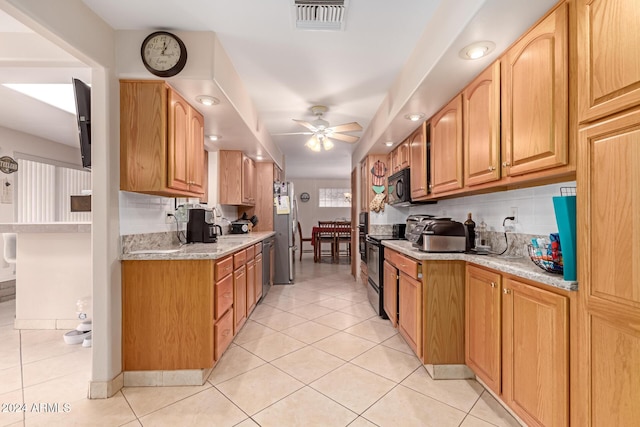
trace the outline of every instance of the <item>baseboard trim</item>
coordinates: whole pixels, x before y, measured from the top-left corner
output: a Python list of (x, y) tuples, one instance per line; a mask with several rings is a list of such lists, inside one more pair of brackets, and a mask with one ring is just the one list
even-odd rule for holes
[(49, 329), (68, 330), (75, 329), (80, 322), (77, 318), (75, 319), (15, 319), (14, 324), (14, 329)]
[(89, 399), (105, 399), (113, 396), (124, 387), (124, 375), (121, 371), (116, 377), (109, 381), (90, 381), (89, 385), (88, 396)]
[(124, 372), (124, 387), (155, 387), (178, 386), (199, 386), (204, 384), (212, 371), (213, 367), (206, 369), (164, 370), (144, 371), (128, 371)]
[(433, 365), (428, 364), (423, 365), (431, 377), (435, 380), (460, 379), (472, 379), (476, 377), (472, 370), (463, 364), (439, 365)]

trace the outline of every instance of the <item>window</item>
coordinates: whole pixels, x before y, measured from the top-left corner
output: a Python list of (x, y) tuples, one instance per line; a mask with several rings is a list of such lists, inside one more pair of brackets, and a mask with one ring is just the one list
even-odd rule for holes
[(351, 192), (349, 188), (319, 188), (319, 207), (351, 207)]

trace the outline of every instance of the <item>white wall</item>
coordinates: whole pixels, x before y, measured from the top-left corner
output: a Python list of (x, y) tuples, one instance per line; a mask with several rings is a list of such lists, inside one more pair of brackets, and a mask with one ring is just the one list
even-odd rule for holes
[[(320, 188), (351, 188), (350, 179), (339, 179), (335, 180), (329, 179), (292, 179), (299, 206), (299, 220), (301, 224), (303, 237), (311, 237), (312, 227), (317, 225), (319, 220), (334, 220), (338, 218), (345, 218), (350, 219), (351, 211), (351, 207), (335, 208), (318, 206), (318, 197)], [(299, 201), (300, 193), (307, 192), (310, 196), (310, 200), (305, 203)]]
[(503, 231), (502, 224), (505, 217), (510, 216), (512, 206), (518, 209), (518, 223), (515, 231), (519, 233), (544, 235), (558, 231), (553, 206), (552, 197), (560, 195), (560, 187), (576, 187), (576, 182), (565, 182), (567, 183), (556, 184), (478, 195), (442, 200), (433, 205), (414, 206), (406, 208), (394, 208), (388, 205), (385, 208), (385, 212), (380, 214), (370, 213), (370, 224), (391, 224), (405, 221), (408, 215), (423, 213), (451, 217), (455, 220), (462, 222), (466, 220), (468, 211), (472, 213), (476, 225), (485, 220), (490, 231)]

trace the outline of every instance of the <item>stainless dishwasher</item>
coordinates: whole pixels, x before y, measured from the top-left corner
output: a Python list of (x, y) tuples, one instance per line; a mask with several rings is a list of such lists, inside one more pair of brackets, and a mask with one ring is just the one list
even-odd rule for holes
[(265, 298), (273, 283), (274, 266), (275, 244), (275, 236), (272, 236), (262, 241), (263, 265), (263, 272), (262, 295), (260, 302)]

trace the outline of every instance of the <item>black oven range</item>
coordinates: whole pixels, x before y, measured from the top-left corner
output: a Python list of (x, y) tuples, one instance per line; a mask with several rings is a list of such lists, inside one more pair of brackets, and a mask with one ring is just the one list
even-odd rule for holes
[(367, 235), (366, 242), (366, 258), (368, 273), (368, 281), (367, 292), (369, 301), (376, 312), (380, 317), (387, 319), (388, 317), (385, 312), (383, 304), (383, 289), (384, 285), (383, 280), (384, 247), (382, 243), (383, 240), (404, 240), (403, 236), (393, 235)]

